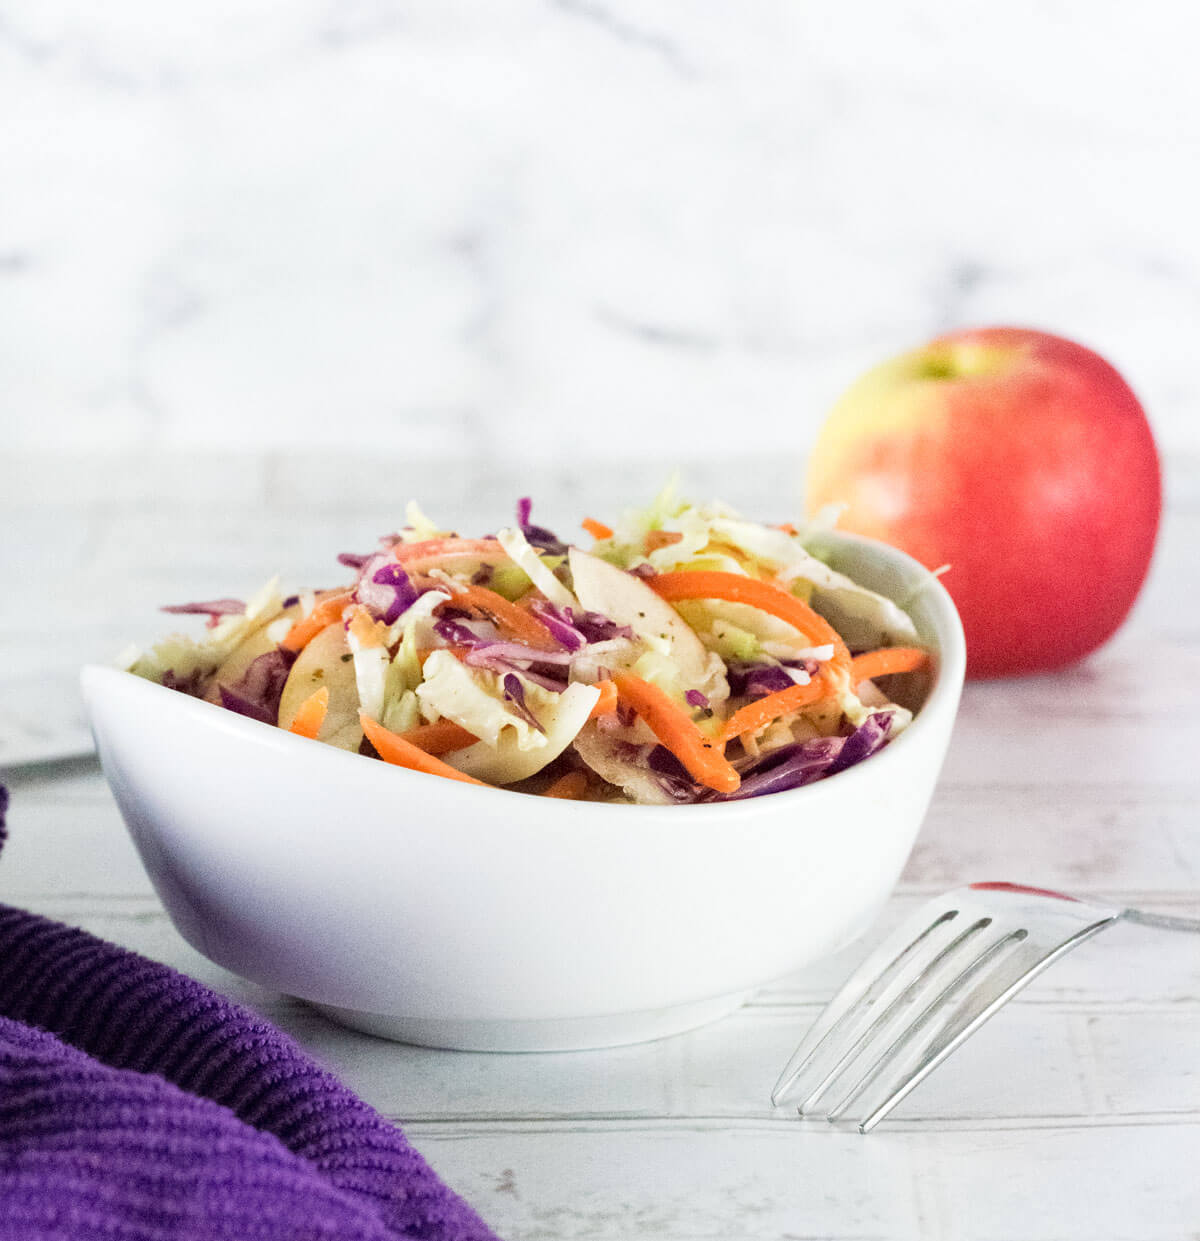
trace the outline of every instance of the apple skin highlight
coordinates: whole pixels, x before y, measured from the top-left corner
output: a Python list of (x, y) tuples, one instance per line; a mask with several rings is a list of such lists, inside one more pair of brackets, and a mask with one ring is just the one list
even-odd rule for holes
[(1161, 512), (1161, 469), (1154, 439), (1141, 404), (1119, 373), (1096, 353), (1072, 341), (1031, 329), (1007, 327), (963, 331), (940, 337), (865, 374), (836, 404), (816, 441), (808, 466), (807, 505), (810, 515), (830, 503), (845, 506), (837, 526), (897, 545), (930, 568), (950, 565), (942, 580), (959, 609), (967, 639), (968, 675), (978, 679), (1062, 668), (1098, 648), (1116, 631), (1133, 606), (1149, 570)]

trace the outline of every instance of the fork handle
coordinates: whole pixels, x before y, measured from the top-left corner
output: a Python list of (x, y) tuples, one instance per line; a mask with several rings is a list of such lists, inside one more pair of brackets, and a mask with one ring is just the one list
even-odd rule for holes
[(1196, 933), (1200, 933), (1200, 919), (1158, 913), (1129, 908), (1123, 909), (1120, 916), (1125, 920), (1156, 928)]

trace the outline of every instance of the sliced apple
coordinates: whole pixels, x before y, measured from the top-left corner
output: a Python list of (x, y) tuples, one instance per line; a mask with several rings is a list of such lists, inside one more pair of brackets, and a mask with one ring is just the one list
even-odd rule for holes
[(642, 642), (668, 659), (676, 668), (680, 683), (686, 688), (700, 687), (713, 676), (713, 667), (709, 652), (672, 605), (664, 601), (638, 577), (572, 546), (568, 554), (575, 593), (584, 609), (601, 613), (621, 625), (629, 626)]
[(648, 768), (633, 762), (627, 757), (628, 745), (602, 732), (594, 722), (588, 722), (575, 737), (575, 751), (587, 766), (607, 782), (622, 790), (629, 800), (637, 804), (668, 804), (674, 801)]
[(328, 688), (330, 696), (325, 720), (318, 735), (318, 740), (356, 753), (362, 741), (362, 731), (358, 720), (359, 700), (353, 659), (341, 620), (330, 624), (305, 646), (292, 668), (280, 699), (279, 727), (288, 728), (301, 704), (314, 692), (323, 686)]
[(811, 583), (813, 590), (810, 602), (838, 631), (851, 648), (867, 648), (880, 645), (916, 644), (920, 641), (912, 618), (892, 600), (862, 586), (805, 551), (797, 562), (787, 568), (785, 576), (789, 581), (799, 579)]
[(502, 730), (494, 746), (481, 742), (444, 755), (444, 760), (460, 771), (491, 784), (505, 785), (526, 779), (540, 771), (563, 752), (580, 733), (599, 697), (599, 690), (593, 686), (575, 682), (559, 695), (548, 691), (538, 696), (527, 687), (527, 704), (544, 729), (544, 744), (531, 748), (521, 748), (517, 729), (509, 727)]
[(204, 695), (207, 701), (220, 703), (220, 688), (233, 688), (245, 675), (251, 663), (262, 655), (274, 650), (279, 643), (269, 635), (275, 623), (284, 617), (293, 617), (299, 614), (302, 605), (296, 603), (265, 620), (238, 644), (217, 669)]
[(505, 730), (512, 733), (520, 749), (541, 748), (545, 743), (544, 736), (519, 715), (510, 710), (504, 699), (497, 673), (467, 667), (446, 650), (433, 650), (423, 663), (423, 679), (415, 691), (425, 718), (431, 722), (441, 718), (450, 719), (490, 746), (496, 746)]
[(620, 667), (629, 666), (681, 700), (688, 689), (701, 691), (712, 705), (722, 703), (730, 696), (724, 663), (718, 654), (710, 652), (676, 609), (650, 589), (641, 578), (576, 548), (570, 548), (569, 557), (577, 597), (585, 610), (600, 612), (619, 624), (629, 626), (639, 640), (643, 652), (633, 651), (636, 662), (630, 665), (614, 653), (610, 663)]

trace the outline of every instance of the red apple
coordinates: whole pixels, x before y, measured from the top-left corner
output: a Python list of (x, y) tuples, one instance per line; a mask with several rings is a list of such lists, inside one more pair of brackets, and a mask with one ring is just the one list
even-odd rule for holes
[(829, 504), (846, 505), (837, 525), (897, 545), (931, 568), (950, 565), (942, 580), (959, 609), (966, 634), (969, 676), (993, 677), (1062, 667), (1096, 649), (1114, 633), (1131, 609), (1148, 572), (1161, 511), (1160, 459), (1142, 407), (1120, 374), (1097, 354), (1072, 341), (1030, 329), (989, 328), (952, 333), (883, 364), (862, 377), (836, 405), (818, 436), (809, 464), (807, 502), (810, 514)]

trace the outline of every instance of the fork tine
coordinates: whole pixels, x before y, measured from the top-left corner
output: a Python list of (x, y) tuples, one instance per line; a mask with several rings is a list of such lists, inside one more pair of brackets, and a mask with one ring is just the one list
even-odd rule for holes
[(835, 1122), (857, 1101), (860, 1133), (868, 1133), (982, 1024), (1054, 961), (1113, 922), (1115, 917), (1105, 917), (1078, 928), (1075, 933), (1052, 942), (1031, 939), (1026, 927), (1012, 929), (986, 947), (918, 1016), (876, 1059), (827, 1116)]
[(823, 1048), (817, 1046), (795, 1080), (808, 1076), (816, 1079), (797, 1106), (801, 1116), (810, 1113), (819, 1099), (843, 1072), (869, 1048), (876, 1036), (896, 1023), (896, 1019), (925, 992), (941, 983), (937, 982), (959, 958), (974, 947), (977, 939), (991, 923), (991, 918), (957, 919), (968, 923), (939, 947), (934, 937), (939, 925), (935, 924), (930, 933), (912, 946), (926, 949), (921, 955), (909, 954), (913, 968), (894, 970), (890, 980), (878, 978), (855, 1006), (845, 1012), (824, 1040), (830, 1045), (825, 1065), (820, 1064)]
[[(826, 1118), (831, 1121), (839, 1119), (853, 1102), (881, 1080), (884, 1073), (904, 1061), (905, 1055), (912, 1055), (920, 1045), (917, 1037), (934, 1025), (938, 1017), (949, 1012), (955, 998), (965, 992), (969, 984), (988, 975), (989, 969), (1027, 937), (1025, 930), (1008, 931), (988, 944), (930, 1000), (915, 1018), (873, 1059), (836, 1104), (827, 1111)], [(885, 1101), (888, 1111), (917, 1084), (916, 1074), (904, 1073), (898, 1084), (887, 1087)], [(877, 1108), (872, 1108), (868, 1116), (877, 1124), (882, 1115), (876, 1116)], [(1017, 972), (1019, 976), (1025, 972), (1023, 964)]]
[(776, 1104), (798, 1083), (807, 1090), (799, 1109), (802, 1116), (813, 1114), (817, 1100), (834, 1087), (843, 1093), (826, 1117), (836, 1122), (853, 1108), (862, 1118), (857, 1127), (866, 1134), (993, 1013), (1060, 956), (1130, 912), (1044, 889), (1008, 882), (982, 882), (955, 889), (917, 909), (867, 957), (822, 1012), (788, 1062), (771, 1096)]
[(778, 1106), (790, 1091), (812, 1056), (859, 1005), (870, 1005), (895, 975), (911, 961), (915, 953), (928, 943), (928, 938), (960, 915), (956, 897), (967, 895), (965, 888), (948, 893), (940, 902), (945, 908), (931, 910), (929, 904), (923, 905), (909, 916), (866, 957), (822, 1012), (787, 1062), (772, 1091), (771, 1102)]

